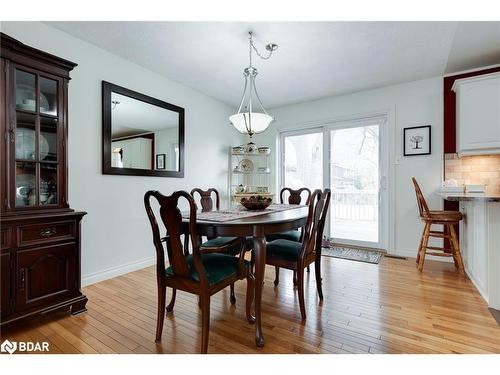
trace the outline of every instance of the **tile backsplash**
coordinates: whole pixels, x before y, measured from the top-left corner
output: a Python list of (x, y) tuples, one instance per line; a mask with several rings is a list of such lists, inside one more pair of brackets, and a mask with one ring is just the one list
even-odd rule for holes
[(459, 157), (455, 154), (445, 154), (445, 179), (455, 179), (460, 184), (482, 184), (486, 185), (486, 192), (494, 194), (500, 194), (500, 155), (463, 156)]

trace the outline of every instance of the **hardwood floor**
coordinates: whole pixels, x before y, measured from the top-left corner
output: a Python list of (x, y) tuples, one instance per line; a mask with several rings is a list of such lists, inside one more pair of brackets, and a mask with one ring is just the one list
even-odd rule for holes
[[(254, 344), (254, 327), (245, 321), (245, 281), (236, 284), (237, 306), (230, 306), (228, 289), (212, 297), (209, 353), (500, 353), (500, 328), (470, 281), (454, 272), (453, 264), (428, 261), (422, 275), (417, 271), (414, 259), (405, 260), (384, 258), (376, 265), (323, 257), (324, 303), (320, 305), (315, 289), (314, 271), (306, 276), (306, 289), (307, 321), (302, 325), (297, 295), (292, 286), (292, 273), (282, 269), (279, 287), (273, 286), (274, 268), (267, 267), (263, 299), (263, 327), (266, 340), (265, 348), (259, 349)], [(88, 312), (74, 317), (59, 313), (13, 324), (2, 329), (2, 341), (7, 338), (18, 341), (49, 341), (51, 353), (198, 353), (201, 337), (201, 318), (196, 297), (182, 292), (178, 293), (174, 313), (167, 313), (161, 344), (155, 344), (156, 306), (156, 285), (154, 266), (84, 288), (84, 293), (89, 297)]]

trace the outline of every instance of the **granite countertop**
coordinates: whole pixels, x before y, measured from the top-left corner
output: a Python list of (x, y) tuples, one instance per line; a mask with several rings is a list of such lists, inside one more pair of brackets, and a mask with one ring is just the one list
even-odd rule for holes
[(479, 201), (496, 202), (500, 202), (500, 194), (475, 193), (446, 193), (440, 192), (439, 195), (444, 199), (450, 201), (472, 201), (476, 200)]

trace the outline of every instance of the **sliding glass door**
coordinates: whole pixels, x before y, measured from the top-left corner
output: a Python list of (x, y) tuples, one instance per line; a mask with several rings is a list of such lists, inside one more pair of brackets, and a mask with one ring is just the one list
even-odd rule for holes
[(303, 187), (307, 187), (312, 190), (323, 187), (323, 132), (320, 128), (319, 130), (310, 130), (306, 132), (293, 132), (282, 138), (282, 158), (281, 162), (282, 166), (282, 186), (297, 189)]
[(331, 237), (336, 243), (377, 248), (387, 248), (387, 232), (388, 200), (386, 186), (388, 153), (386, 123), (385, 117), (373, 118), (331, 124), (318, 128), (296, 132), (283, 132), (281, 138), (282, 154), (281, 185), (294, 188), (308, 187), (312, 190), (317, 188), (328, 187), (332, 190), (331, 204), (329, 212), (329, 224), (325, 229), (325, 235)]

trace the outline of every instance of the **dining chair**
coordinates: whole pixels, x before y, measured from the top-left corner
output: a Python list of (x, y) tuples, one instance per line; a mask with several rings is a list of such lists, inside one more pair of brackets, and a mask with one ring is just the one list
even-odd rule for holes
[[(463, 260), (461, 255), (459, 242), (455, 227), (463, 218), (462, 212), (456, 211), (430, 210), (418, 183), (415, 177), (412, 177), (416, 195), (420, 218), (425, 223), (417, 255), (416, 261), (419, 272), (423, 272), (424, 263), (426, 254), (429, 255), (447, 257), (453, 257), (454, 263), (457, 270), (462, 273), (464, 272)], [(428, 246), (429, 237), (441, 238), (448, 241), (450, 248), (445, 247), (446, 243), (441, 247), (435, 246)], [(431, 230), (432, 225), (443, 225), (443, 231), (437, 231)]]
[[(305, 204), (308, 205), (310, 201), (311, 197), (311, 190), (305, 187), (298, 189), (294, 189), (287, 187), (280, 190), (280, 203), (283, 204), (285, 203), (298, 205), (302, 203), (303, 197), (305, 200)], [(266, 236), (266, 241), (271, 242), (278, 239), (285, 239), (298, 242), (302, 241), (303, 230), (295, 229), (289, 231), (270, 234)], [(279, 268), (278, 265), (275, 269), (275, 277), (274, 284), (278, 286), (279, 280)], [(297, 282), (296, 273), (294, 272), (293, 280), (294, 286)], [(288, 193), (288, 199), (285, 198), (286, 193)], [(309, 272), (309, 267), (307, 267), (307, 271)]]
[[(203, 253), (226, 253), (234, 256), (240, 253), (242, 246), (245, 246), (245, 239), (236, 237), (207, 237), (207, 241), (201, 243), (200, 250)], [(220, 196), (218, 191), (214, 188), (210, 188), (206, 190), (202, 190), (201, 188), (193, 188), (190, 193), (195, 200), (197, 195), (199, 196), (199, 200), (201, 207), (201, 212), (208, 212), (214, 210), (214, 201), (213, 196), (215, 196), (215, 206), (216, 210), (220, 210)], [(231, 284), (230, 289), (230, 302), (233, 304), (237, 303), (234, 290), (234, 284)]]
[[(210, 300), (211, 296), (235, 282), (246, 278), (247, 282), (246, 311), (246, 318), (252, 324), (255, 320), (250, 311), (254, 296), (254, 277), (251, 271), (250, 263), (244, 259), (244, 251), (243, 247), (238, 257), (220, 253), (201, 253), (200, 248), (200, 238), (197, 233), (196, 215), (196, 205), (192, 196), (184, 191), (177, 191), (167, 197), (156, 191), (147, 191), (144, 197), (145, 208), (152, 228), (153, 242), (157, 254), (156, 268), (158, 295), (158, 303), (156, 337), (156, 341), (161, 341), (165, 311), (172, 312), (175, 302), (175, 294), (177, 289), (191, 293), (199, 296), (202, 316), (202, 330), (201, 353), (207, 353), (208, 343), (210, 315)], [(189, 224), (183, 223), (182, 216), (178, 207), (180, 198), (187, 200), (189, 208)], [(181, 240), (181, 235), (187, 232), (192, 244), (192, 253), (186, 255)], [(171, 302), (166, 307), (166, 290), (168, 286), (173, 290)], [(157, 219), (158, 214), (166, 230), (166, 235), (162, 237)], [(159, 205), (159, 210), (155, 213), (150, 205), (152, 196)], [(165, 243), (169, 266), (166, 268), (165, 259), (164, 243)]]
[(266, 257), (266, 264), (288, 269), (295, 271), (297, 274), (297, 283), (299, 302), (302, 319), (306, 320), (306, 315), (304, 297), (304, 269), (312, 263), (315, 263), (315, 273), (317, 290), (320, 300), (323, 300), (321, 270), (321, 244), (331, 193), (330, 189), (320, 190), (318, 189), (313, 192), (310, 200), (308, 204), (309, 207), (306, 225), (303, 229), (304, 233), (303, 241), (299, 242), (285, 239), (277, 239), (267, 244)]

